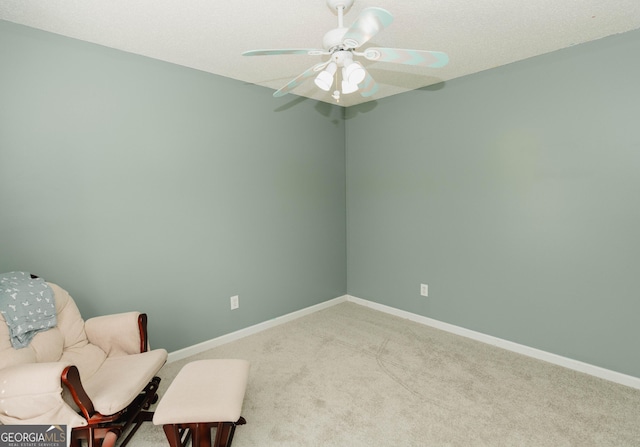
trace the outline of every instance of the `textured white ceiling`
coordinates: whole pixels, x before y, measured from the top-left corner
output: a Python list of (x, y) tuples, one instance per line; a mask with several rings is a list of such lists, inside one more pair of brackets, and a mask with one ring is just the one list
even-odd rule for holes
[[(0, 19), (205, 71), (270, 88), (276, 90), (323, 58), (319, 56), (295, 55), (243, 57), (242, 52), (253, 49), (286, 48), (322, 48), (323, 35), (337, 25), (337, 16), (327, 6), (324, 0), (245, 0), (241, 1), (199, 0), (0, 0)], [(364, 61), (364, 65), (380, 86), (379, 92), (371, 98), (363, 98), (357, 93), (342, 96), (340, 105), (348, 106), (419, 88), (607, 36), (640, 28), (640, 0), (432, 0), (357, 0), (345, 16), (345, 26), (349, 26), (362, 9), (373, 6), (381, 7), (393, 13), (394, 22), (364, 46), (392, 47), (444, 51), (450, 55), (449, 66), (437, 69)], [(335, 102), (328, 93), (318, 90), (310, 78), (292, 93), (331, 103)]]

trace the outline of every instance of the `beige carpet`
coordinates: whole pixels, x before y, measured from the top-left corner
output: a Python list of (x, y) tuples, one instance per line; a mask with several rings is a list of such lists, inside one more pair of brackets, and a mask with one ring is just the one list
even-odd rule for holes
[[(330, 308), (166, 366), (162, 370), (161, 394), (180, 368), (188, 361), (204, 358), (243, 358), (251, 361), (251, 371), (243, 409), (248, 424), (237, 428), (232, 447), (265, 446), (505, 446), (640, 446), (640, 390), (619, 385), (382, 313), (353, 303), (343, 303)], [(132, 447), (168, 446), (162, 428), (147, 424), (130, 443)]]

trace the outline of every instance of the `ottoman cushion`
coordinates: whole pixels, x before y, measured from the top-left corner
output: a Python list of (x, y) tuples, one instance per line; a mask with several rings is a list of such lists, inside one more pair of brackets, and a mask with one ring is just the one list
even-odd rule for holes
[(208, 359), (191, 362), (183, 367), (170, 385), (156, 408), (153, 420), (154, 425), (209, 422), (235, 422), (239, 420), (247, 383), (249, 367), (249, 361), (237, 359)]

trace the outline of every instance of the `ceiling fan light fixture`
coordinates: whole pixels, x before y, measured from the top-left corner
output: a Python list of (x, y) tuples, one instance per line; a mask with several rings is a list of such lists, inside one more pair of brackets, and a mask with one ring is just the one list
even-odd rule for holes
[[(450, 61), (446, 53), (435, 51), (392, 48), (370, 48), (359, 50), (365, 43), (370, 41), (374, 36), (392, 23), (393, 17), (387, 10), (377, 7), (368, 7), (362, 10), (349, 27), (344, 27), (343, 16), (353, 6), (354, 0), (325, 0), (330, 9), (338, 15), (338, 26), (324, 34), (323, 49), (291, 48), (244, 51), (243, 56), (253, 56), (299, 54), (315, 56), (329, 56), (329, 60), (317, 63), (293, 79), (273, 94), (274, 97), (279, 97), (292, 91), (308, 78), (315, 77), (314, 82), (318, 88), (326, 92), (333, 90), (332, 97), (339, 102), (340, 95), (358, 91), (363, 98), (370, 98), (378, 92), (379, 87), (361, 63), (353, 61), (354, 56), (374, 61), (434, 68), (441, 68)], [(337, 74), (338, 68), (343, 70)]]
[(327, 65), (327, 67), (317, 75), (314, 81), (317, 86), (321, 89), (328, 92), (333, 84), (334, 75), (337, 69), (337, 65), (333, 62), (332, 62)]
[(349, 84), (358, 85), (365, 79), (366, 75), (366, 71), (360, 63), (356, 61), (351, 63), (343, 68), (343, 77)]

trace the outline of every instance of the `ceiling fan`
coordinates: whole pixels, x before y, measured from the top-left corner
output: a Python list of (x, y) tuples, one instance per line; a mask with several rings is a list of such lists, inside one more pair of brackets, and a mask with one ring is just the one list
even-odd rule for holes
[(364, 97), (373, 96), (379, 87), (360, 62), (354, 60), (354, 57), (363, 57), (368, 60), (438, 68), (445, 66), (450, 60), (445, 52), (420, 50), (374, 47), (356, 51), (393, 21), (393, 16), (386, 10), (376, 7), (370, 7), (363, 10), (349, 28), (343, 26), (343, 15), (353, 4), (354, 0), (327, 0), (328, 7), (338, 13), (338, 27), (327, 32), (323, 39), (323, 49), (296, 48), (288, 49), (268, 49), (245, 51), (242, 56), (283, 55), (287, 54), (322, 55), (330, 56), (328, 60), (314, 65), (275, 92), (273, 96), (278, 97), (287, 94), (308, 78), (315, 75), (315, 84), (321, 89), (328, 92), (336, 84), (332, 97), (338, 102), (341, 94), (349, 94), (357, 91)]

